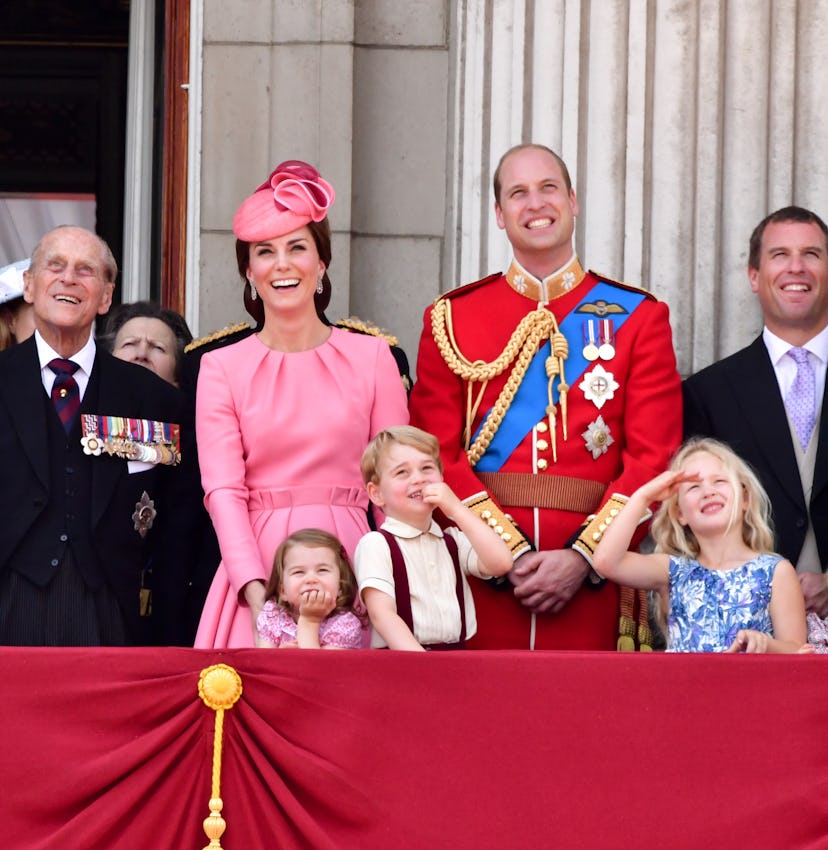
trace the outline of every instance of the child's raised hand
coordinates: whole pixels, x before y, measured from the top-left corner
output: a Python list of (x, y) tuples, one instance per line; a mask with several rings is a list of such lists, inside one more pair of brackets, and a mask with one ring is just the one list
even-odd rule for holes
[(299, 616), (308, 620), (316, 622), (321, 622), (334, 610), (336, 601), (332, 594), (327, 591), (320, 589), (311, 589), (302, 592), (299, 599)]
[(673, 495), (680, 484), (687, 482), (702, 480), (698, 472), (689, 474), (683, 470), (667, 470), (640, 487), (637, 493), (649, 504), (655, 502), (661, 502)]
[(765, 633), (752, 629), (741, 629), (737, 632), (736, 637), (731, 645), (726, 651), (728, 653), (767, 653), (769, 646), (769, 636)]
[(440, 508), (447, 517), (451, 517), (453, 512), (458, 505), (462, 505), (462, 503), (447, 484), (443, 481), (425, 484), (422, 490), (423, 501), (437, 508)]

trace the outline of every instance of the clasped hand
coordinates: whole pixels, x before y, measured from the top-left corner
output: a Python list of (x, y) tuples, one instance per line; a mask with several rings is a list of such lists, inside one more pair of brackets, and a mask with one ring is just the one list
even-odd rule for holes
[(518, 558), (508, 576), (514, 587), (514, 594), (524, 607), (535, 613), (560, 613), (581, 587), (589, 569), (589, 564), (583, 556), (571, 549), (527, 552)]

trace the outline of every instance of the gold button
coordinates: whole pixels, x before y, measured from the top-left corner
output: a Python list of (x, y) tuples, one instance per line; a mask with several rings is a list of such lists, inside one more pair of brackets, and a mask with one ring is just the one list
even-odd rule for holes
[(503, 527), (500, 525), (496, 525), (494, 529), (496, 533), (500, 535), (503, 531)]
[(617, 516), (619, 512), (618, 508), (614, 508), (610, 510), (610, 516), (613, 517)]
[(548, 429), (547, 423), (545, 421), (541, 421), (537, 424), (536, 428), (539, 433), (545, 433)]
[(548, 448), (548, 442), (543, 439), (538, 439), (536, 443), (537, 450), (544, 451)]
[(510, 533), (507, 532), (500, 535), (503, 541), (507, 543), (510, 542), (511, 538), (512, 537)]
[(598, 532), (594, 532), (592, 535), (593, 540), (595, 541), (599, 541), (601, 536)]
[(491, 511), (487, 510), (485, 510), (481, 512), (481, 518), (485, 520), (489, 519), (491, 516)]
[(540, 458), (539, 460), (538, 458), (537, 465), (538, 469), (542, 470), (546, 469), (548, 465), (548, 461), (544, 458)]
[(493, 518), (492, 518), (488, 520), (488, 525), (493, 528), (497, 525), (497, 521)]
[(608, 516), (605, 522), (607, 526), (611, 524), (613, 520), (613, 518), (612, 516)]
[(600, 532), (602, 532), (606, 530), (606, 524), (602, 522), (602, 523), (599, 524), (598, 528)]

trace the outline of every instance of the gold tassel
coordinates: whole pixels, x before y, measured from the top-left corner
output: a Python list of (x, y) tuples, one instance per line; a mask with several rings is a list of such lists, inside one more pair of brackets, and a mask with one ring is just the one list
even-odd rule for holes
[(623, 585), (620, 589), (620, 598), (619, 607), (620, 611), (619, 626), (619, 636), (617, 640), (617, 651), (631, 652), (635, 651), (636, 622), (634, 618), (634, 605), (637, 591)]
[(216, 711), (214, 734), (212, 780), (212, 792), (209, 804), (210, 814), (203, 822), (204, 831), (210, 841), (204, 849), (221, 848), (220, 840), (226, 828), (226, 822), (222, 816), (223, 802), (220, 796), (220, 784), (223, 726), (224, 712), (235, 704), (242, 694), (242, 681), (235, 669), (227, 665), (219, 664), (201, 670), (197, 691), (204, 704)]
[(638, 589), (637, 593), (639, 605), (638, 632), (638, 639), (639, 651), (644, 652), (652, 652), (653, 635), (649, 623), (649, 610), (647, 592), (642, 589)]

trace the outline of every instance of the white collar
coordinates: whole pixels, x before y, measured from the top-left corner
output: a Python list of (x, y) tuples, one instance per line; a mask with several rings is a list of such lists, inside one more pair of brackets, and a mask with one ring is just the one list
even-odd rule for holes
[(397, 537), (409, 539), (413, 539), (424, 534), (431, 534), (439, 538), (443, 538), (443, 532), (439, 525), (432, 519), (428, 530), (424, 531), (400, 520), (388, 516), (381, 526), (383, 530), (387, 531)]
[[(83, 347), (69, 358), (83, 370), (87, 376), (91, 375), (96, 352), (94, 336), (91, 332), (89, 338)], [(50, 361), (61, 356), (58, 352), (54, 351), (36, 329), (34, 334), (41, 370), (47, 367)]]
[[(766, 327), (763, 328), (763, 339), (769, 354), (772, 363), (777, 366), (781, 360), (793, 346), (775, 334)], [(819, 359), (821, 363), (828, 363), (828, 325), (823, 330), (805, 343), (802, 347)]]

